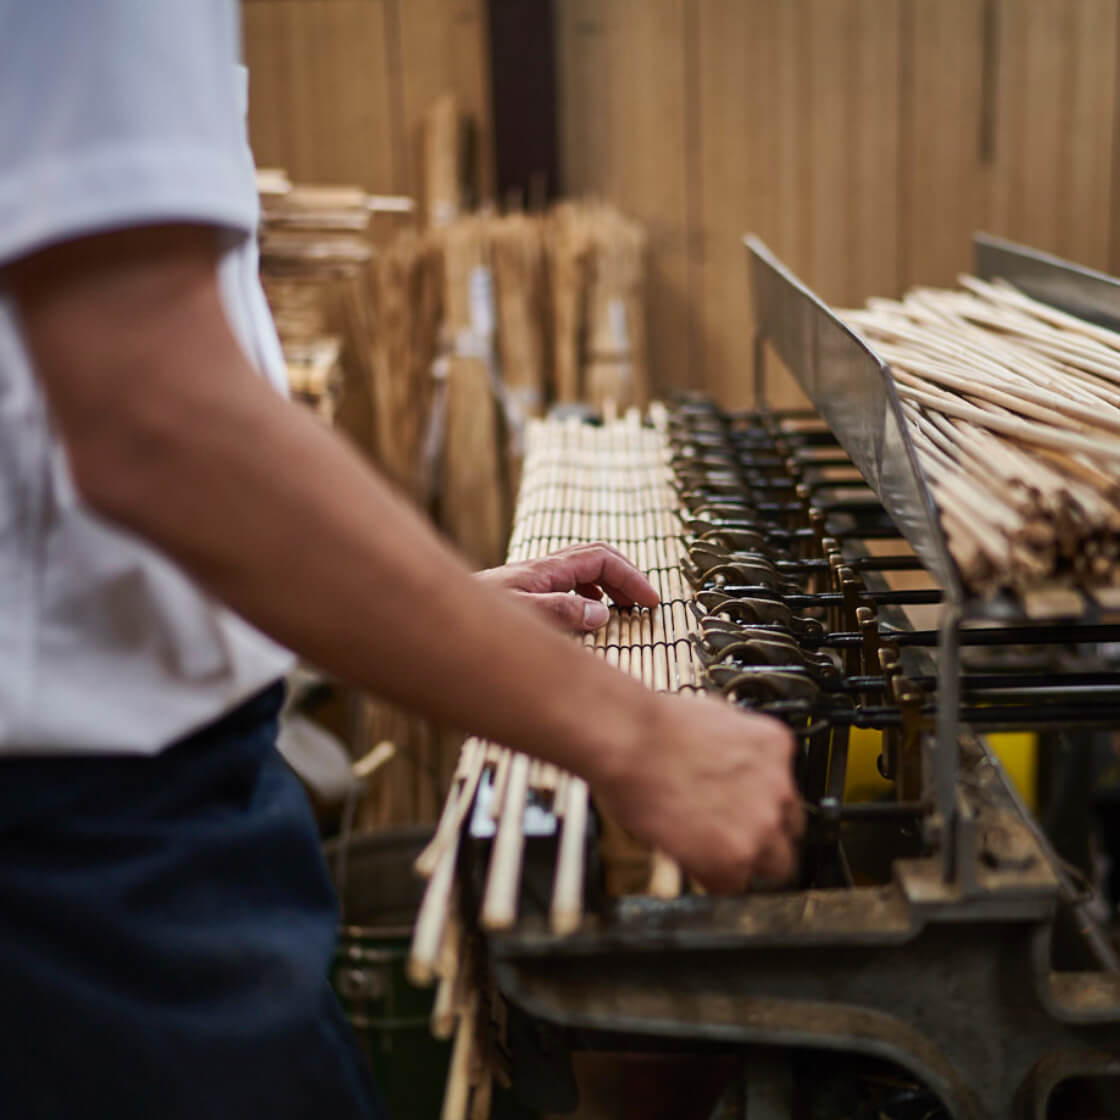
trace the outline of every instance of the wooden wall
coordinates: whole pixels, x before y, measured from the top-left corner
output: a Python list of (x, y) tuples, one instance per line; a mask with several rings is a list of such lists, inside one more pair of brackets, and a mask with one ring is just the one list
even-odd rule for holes
[(1119, 0), (556, 0), (563, 160), (568, 191), (601, 193), (646, 221), (653, 232), (652, 353), (659, 384), (700, 385), (731, 404), (749, 401), (751, 328), (742, 234), (755, 231), (825, 298), (843, 306), (919, 283), (949, 284), (970, 263), (970, 233), (983, 228), (1098, 267), (1120, 270), (1120, 178), (1114, 174)]
[[(1120, 0), (554, 0), (562, 166), (567, 193), (603, 195), (647, 224), (651, 234), (650, 349), (657, 384), (701, 386), (731, 404), (749, 400), (750, 325), (743, 233), (755, 232), (827, 299), (844, 305), (920, 283), (947, 284), (969, 264), (971, 231), (984, 228), (1098, 267), (1120, 272), (1120, 152), (1116, 103)], [(284, 165), (297, 180), (356, 182), (375, 192), (412, 193), (417, 184), (417, 129), (422, 112), (437, 94), (450, 88), (481, 125), (484, 197), (492, 187), (486, 0), (243, 0), (246, 52), (251, 74), (251, 133), (259, 163)]]
[(250, 74), (250, 132), (257, 163), (285, 168), (296, 181), (361, 185), (374, 194), (415, 194), (418, 186), (418, 128), (425, 110), (442, 92), (455, 92), (463, 109), (478, 124), (480, 188), (485, 196), (492, 189), (493, 167), (485, 0), (242, 0), (244, 51)]

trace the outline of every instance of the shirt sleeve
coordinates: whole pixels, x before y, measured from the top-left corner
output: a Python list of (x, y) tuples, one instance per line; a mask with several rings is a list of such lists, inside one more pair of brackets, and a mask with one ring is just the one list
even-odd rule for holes
[(235, 66), (239, 56), (238, 7), (230, 0), (0, 0), (0, 39), (5, 45), (0, 87), (0, 266), (49, 244), (115, 228), (169, 221), (195, 221), (252, 233), (257, 222), (257, 201), (242, 117), (238, 111)]

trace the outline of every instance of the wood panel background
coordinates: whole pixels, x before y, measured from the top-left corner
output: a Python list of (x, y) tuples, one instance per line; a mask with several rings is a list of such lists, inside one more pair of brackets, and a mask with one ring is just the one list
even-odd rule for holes
[(284, 167), (297, 182), (357, 184), (376, 194), (415, 194), (419, 172), (419, 124), (426, 109), (443, 92), (453, 92), (477, 128), (480, 190), (484, 198), (492, 191), (493, 171), (490, 89), (485, 0), (242, 0), (244, 54), (250, 73), (250, 133), (257, 164)]
[[(653, 320), (658, 321), (658, 300), (685, 293), (687, 307), (672, 314), (672, 346), (652, 345), (653, 373), (659, 385), (698, 384), (731, 405), (749, 402), (752, 331), (742, 234), (755, 231), (819, 293), (839, 306), (901, 292), (913, 283), (948, 284), (970, 264), (972, 231), (986, 229), (1103, 269), (1120, 270), (1120, 153), (1115, 142), (1119, 0), (658, 0), (644, 5), (617, 0), (556, 0), (563, 160), (569, 189), (601, 193), (650, 222), (655, 230)], [(647, 67), (636, 69), (633, 52), (646, 51)], [(676, 278), (666, 295), (657, 295), (665, 276)]]
[[(554, 0), (561, 162), (566, 192), (604, 196), (644, 222), (650, 231), (650, 353), (656, 386), (700, 386), (733, 406), (750, 399), (751, 328), (742, 234), (755, 231), (825, 298), (843, 306), (921, 283), (947, 284), (971, 262), (970, 233), (981, 228), (1114, 272), (1120, 271), (1120, 145), (1116, 141), (1120, 0)], [(357, 182), (376, 192), (412, 192), (417, 182), (416, 138), (421, 114), (436, 94), (452, 89), (480, 125), (483, 196), (493, 185), (485, 0), (243, 0), (246, 53), (251, 73), (251, 133), (259, 162), (283, 165), (299, 180)]]

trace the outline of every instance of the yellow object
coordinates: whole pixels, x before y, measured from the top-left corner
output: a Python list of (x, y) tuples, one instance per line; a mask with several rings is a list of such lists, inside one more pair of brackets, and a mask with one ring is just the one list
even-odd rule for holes
[(1037, 811), (1038, 746), (1036, 733), (1028, 732), (1009, 732), (988, 736), (988, 743), (1001, 762), (1005, 770), (1032, 814)]
[[(891, 790), (892, 784), (883, 779), (877, 769), (876, 761), (880, 752), (882, 735), (877, 731), (853, 728), (850, 737), (848, 764), (844, 798), (848, 802), (882, 799)], [(1030, 810), (1034, 812), (1037, 807), (1037, 736), (1031, 732), (997, 733), (988, 737), (988, 742)]]
[(881, 750), (882, 732), (853, 728), (850, 733), (848, 761), (844, 798), (846, 802), (881, 800), (892, 790), (893, 784), (887, 781), (879, 774), (876, 763)]

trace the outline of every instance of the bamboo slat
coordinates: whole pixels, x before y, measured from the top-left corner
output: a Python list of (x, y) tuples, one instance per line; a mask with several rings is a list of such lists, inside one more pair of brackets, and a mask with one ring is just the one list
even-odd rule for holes
[[(606, 626), (582, 640), (589, 651), (661, 692), (696, 688), (699, 679), (693, 653), (688, 603), (691, 593), (679, 574), (678, 509), (663, 429), (664, 411), (653, 409), (663, 428), (645, 422), (636, 410), (599, 427), (572, 420), (528, 420), (522, 482), (508, 548), (510, 561), (523, 560), (575, 544), (604, 541), (631, 555), (662, 592), (663, 604), (653, 609), (611, 607)], [(453, 893), (441, 875), (455, 862), (460, 829), (481, 781), (488, 780), (491, 792), (489, 811), (497, 827), (483, 894), (482, 925), (490, 929), (507, 928), (517, 920), (526, 805), (530, 797), (551, 806), (558, 823), (558, 851), (550, 910), (551, 927), (558, 933), (572, 932), (582, 921), (584, 849), (590, 795), (586, 783), (548, 764), (532, 763), (523, 755), (472, 739), (464, 748), (435, 837), (416, 865), (430, 880), (410, 965), (413, 975), (435, 977), (437, 954)], [(603, 855), (607, 866), (608, 889), (620, 894), (651, 890), (660, 897), (674, 897), (683, 889), (680, 869), (670, 860), (643, 847), (609, 821), (604, 821)]]

